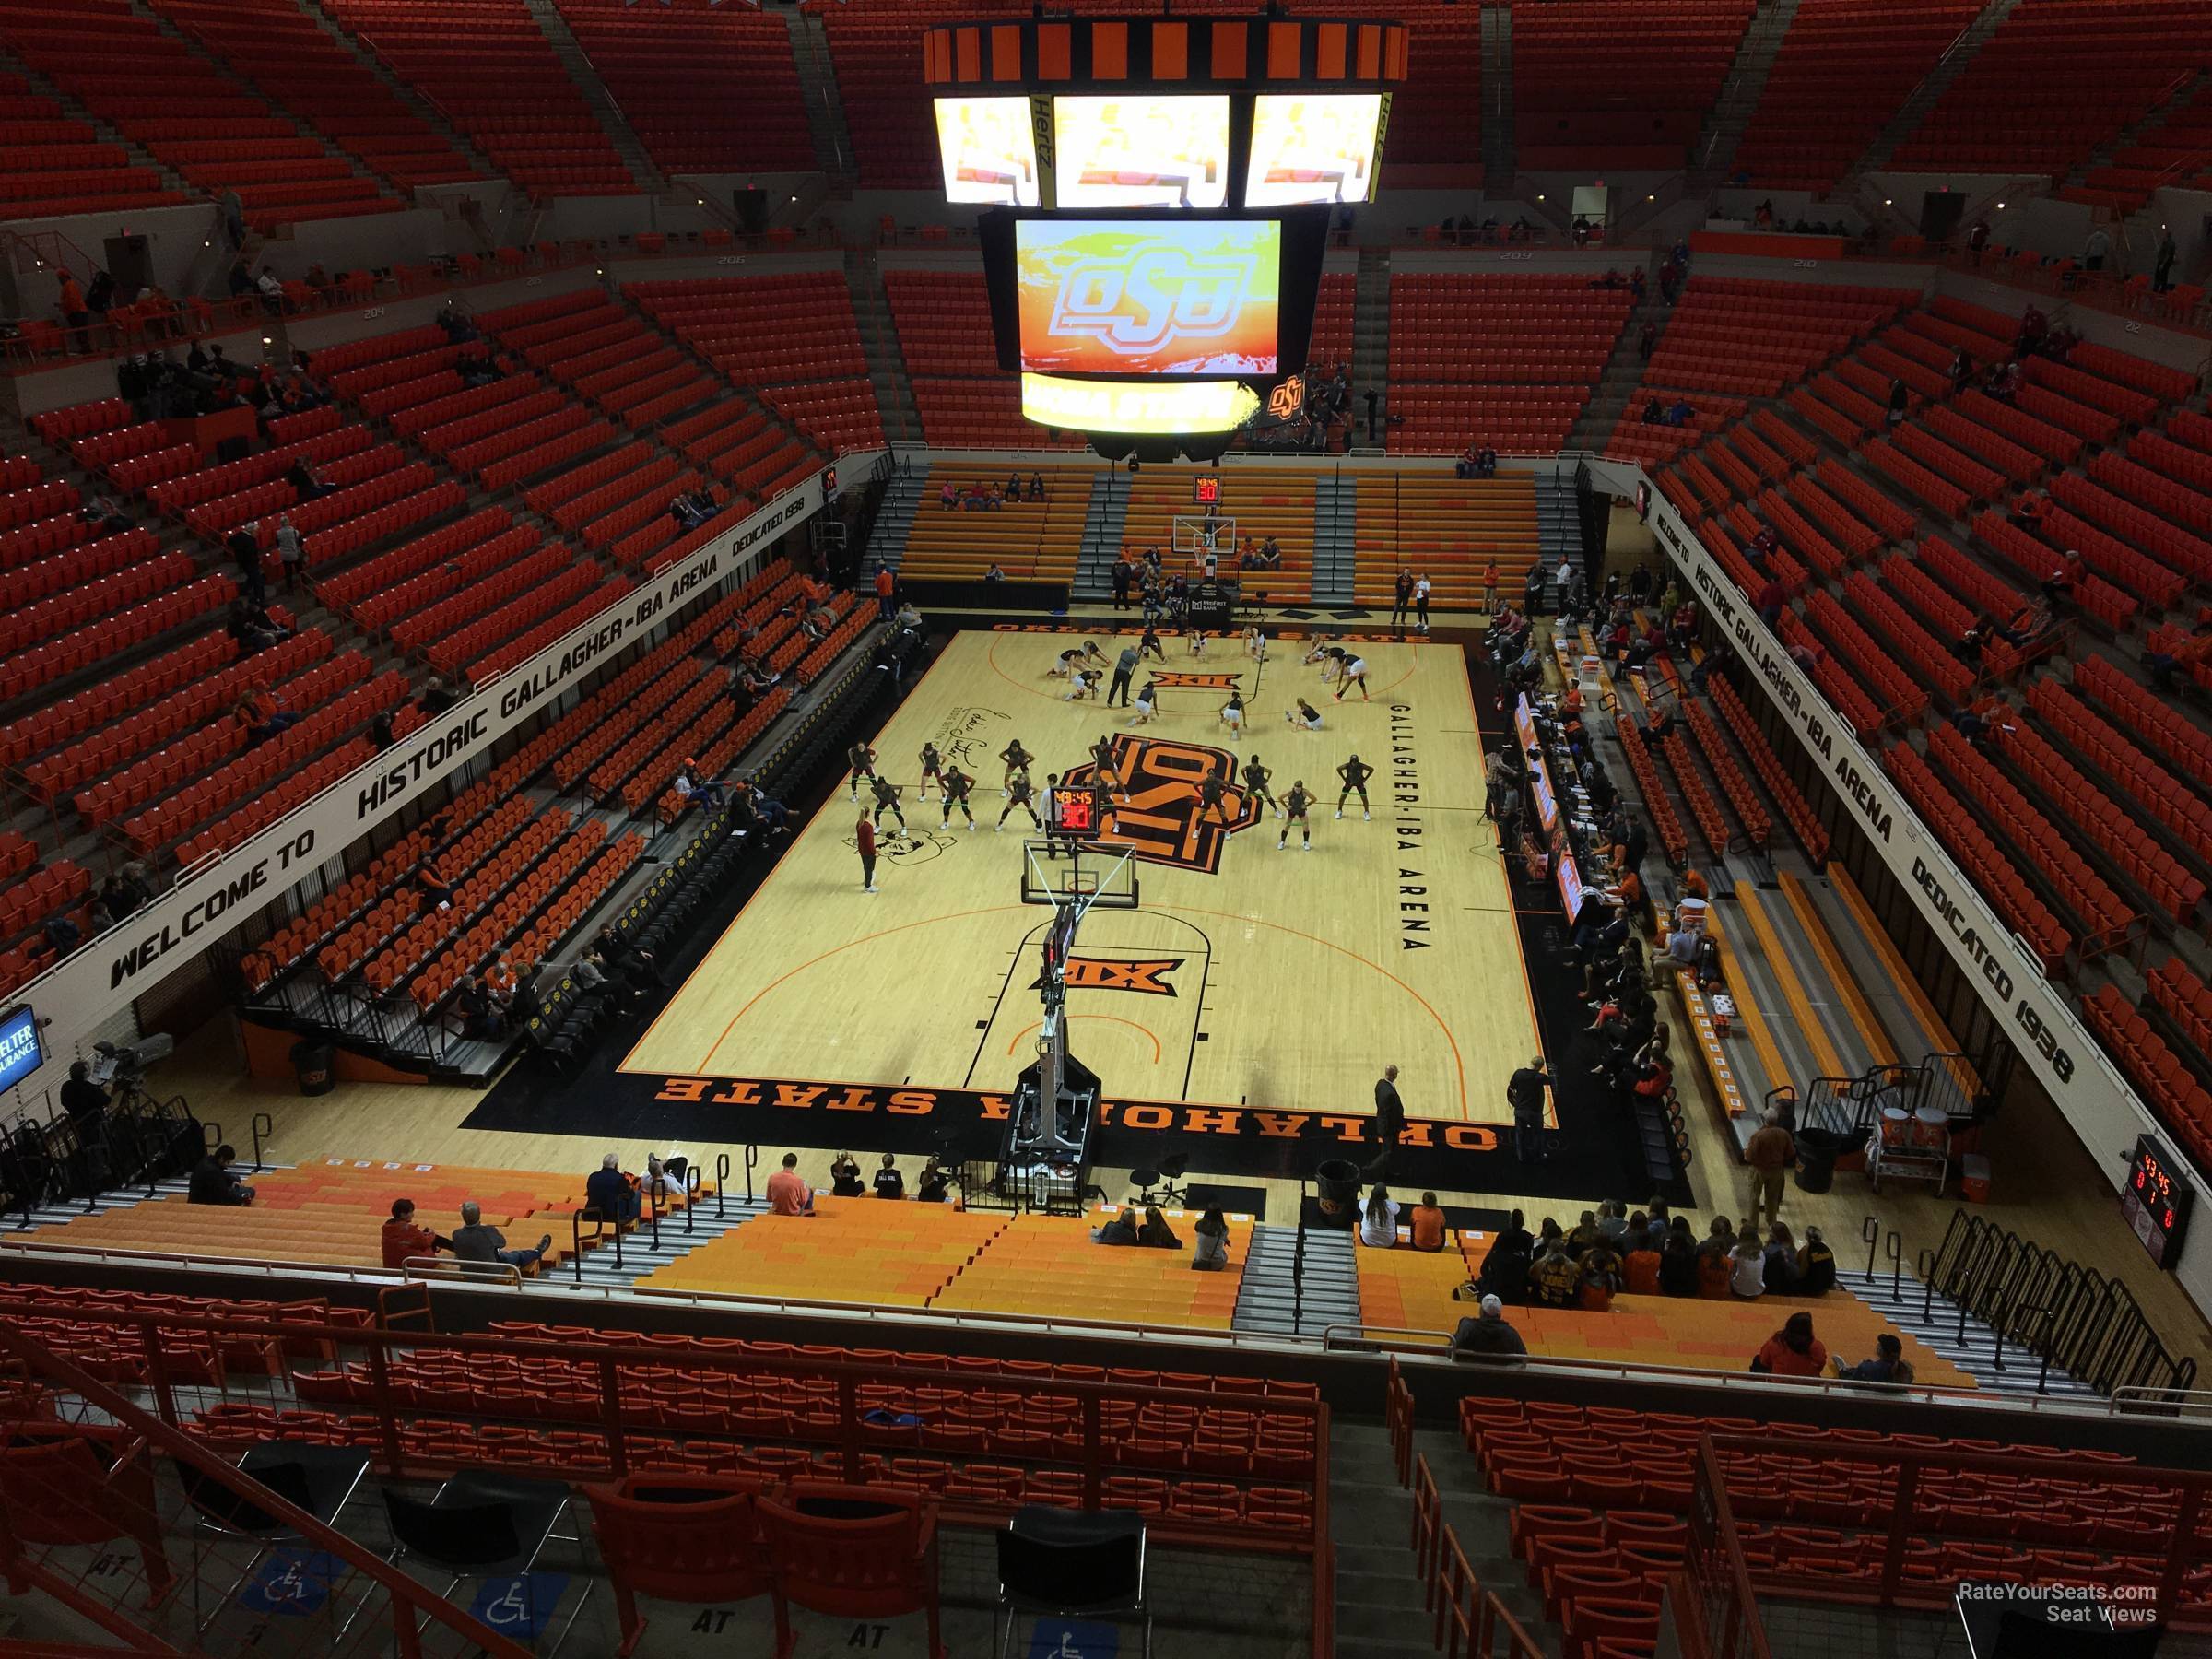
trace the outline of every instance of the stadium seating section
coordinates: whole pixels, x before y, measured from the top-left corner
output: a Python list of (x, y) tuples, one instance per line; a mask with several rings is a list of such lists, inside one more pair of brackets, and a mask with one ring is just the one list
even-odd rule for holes
[(1359, 485), (1356, 527), (1355, 595), (1362, 605), (1390, 604), (1401, 567), (1432, 582), (1431, 603), (1440, 607), (1472, 609), (1484, 605), (1484, 580), (1495, 567), (1500, 601), (1518, 603), (1527, 573), (1538, 558), (1535, 486), (1530, 474), (1464, 480), (1440, 474), (1408, 473), (1365, 477)]
[[(994, 563), (1011, 582), (1031, 580), (1067, 583), (1072, 581), (1097, 469), (1092, 466), (1045, 467), (1020, 474), (1024, 499), (994, 512), (943, 509), (938, 497), (947, 482), (963, 492), (978, 482), (1009, 483), (1017, 474), (982, 479), (975, 463), (934, 463), (926, 477), (899, 568), (902, 577), (923, 580), (980, 580)], [(1027, 500), (1028, 484), (1036, 475), (1043, 477), (1046, 493), (1042, 503)]]
[(1402, 273), (1392, 277), (1389, 380), (1391, 415), (1388, 446), (1394, 453), (1454, 453), (1485, 443), (1503, 453), (1547, 453), (1561, 446), (1597, 382), (1632, 303), (1627, 289), (1599, 289), (1581, 276)]
[[(1224, 574), (1233, 574), (1236, 557), (1248, 543), (1255, 547), (1274, 538), (1282, 556), (1281, 568), (1247, 578), (1250, 586), (1265, 591), (1271, 603), (1296, 603), (1310, 596), (1314, 539), (1314, 477), (1309, 471), (1272, 471), (1252, 474), (1238, 491), (1231, 518), (1237, 546), (1220, 547), (1218, 563)], [(1203, 468), (1182, 466), (1148, 467), (1124, 485), (1127, 496), (1122, 547), (1134, 562), (1149, 548), (1158, 547), (1168, 570), (1199, 572), (1202, 561), (1193, 541), (1194, 530), (1186, 528), (1181, 551), (1175, 542), (1175, 520), (1193, 513), (1193, 479)]]
[(1516, 0), (1512, 8), (1515, 144), (1518, 167), (1530, 170), (1672, 171), (1682, 168), (1714, 104), (1754, 8), (1751, 0), (1688, 0), (1659, 14), (1638, 0), (1598, 0), (1565, 8), (1538, 0)]

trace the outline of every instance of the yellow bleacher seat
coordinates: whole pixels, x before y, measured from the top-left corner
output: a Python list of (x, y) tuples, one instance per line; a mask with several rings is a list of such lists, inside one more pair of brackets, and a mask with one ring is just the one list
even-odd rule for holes
[(962, 491), (977, 481), (1006, 483), (1008, 474), (989, 472), (980, 462), (942, 462), (932, 465), (900, 565), (900, 575), (914, 580), (980, 580), (994, 562), (1010, 581), (1071, 582), (1099, 464), (1046, 465), (1021, 470), (1025, 492), (1032, 472), (1041, 474), (1047, 492), (1043, 502), (1011, 502), (994, 512), (947, 511), (939, 504), (940, 490), (947, 481)]
[(1492, 559), (1499, 564), (1500, 601), (1518, 601), (1527, 571), (1539, 558), (1535, 485), (1530, 474), (1505, 475), (1490, 479), (1464, 479), (1441, 472), (1364, 475), (1358, 483), (1356, 596), (1361, 605), (1389, 605), (1399, 568), (1428, 576), (1432, 583), (1431, 605), (1441, 608), (1474, 608), (1481, 605), (1483, 570)]

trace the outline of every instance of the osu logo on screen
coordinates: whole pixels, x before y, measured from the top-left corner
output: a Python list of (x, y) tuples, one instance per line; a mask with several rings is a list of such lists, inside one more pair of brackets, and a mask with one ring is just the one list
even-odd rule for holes
[(1177, 247), (1145, 249), (1128, 259), (1081, 261), (1064, 273), (1053, 304), (1051, 333), (1095, 335), (1107, 349), (1124, 356), (1149, 355), (1174, 340), (1215, 338), (1228, 334), (1237, 324), (1256, 265), (1250, 257), (1194, 258)]

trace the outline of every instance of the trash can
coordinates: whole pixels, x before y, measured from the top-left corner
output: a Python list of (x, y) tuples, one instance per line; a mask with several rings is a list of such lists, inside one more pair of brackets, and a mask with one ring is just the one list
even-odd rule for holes
[(1314, 1174), (1318, 1205), (1324, 1226), (1356, 1226), (1359, 1208), (1360, 1172), (1357, 1165), (1347, 1160), (1332, 1159), (1321, 1162)]
[(329, 1093), (335, 1087), (335, 1047), (328, 1041), (304, 1040), (292, 1045), (290, 1053), (300, 1091), (303, 1096), (318, 1096)]
[(1853, 1144), (1854, 1137), (1833, 1131), (1812, 1127), (1798, 1129), (1794, 1137), (1798, 1159), (1795, 1182), (1799, 1190), (1810, 1194), (1825, 1194), (1831, 1189), (1837, 1159)]

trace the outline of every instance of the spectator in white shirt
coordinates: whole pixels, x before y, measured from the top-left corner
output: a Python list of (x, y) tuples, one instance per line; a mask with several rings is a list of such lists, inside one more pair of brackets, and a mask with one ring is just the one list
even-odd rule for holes
[(1372, 1187), (1362, 1209), (1359, 1231), (1360, 1243), (1372, 1248), (1394, 1248), (1396, 1242), (1399, 1205), (1391, 1199), (1385, 1187), (1379, 1182)]

